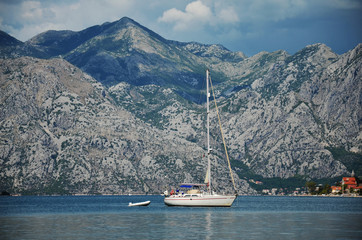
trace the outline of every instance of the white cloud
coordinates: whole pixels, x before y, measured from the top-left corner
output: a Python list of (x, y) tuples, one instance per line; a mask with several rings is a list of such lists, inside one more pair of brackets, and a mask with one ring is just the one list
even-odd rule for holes
[(187, 5), (184, 12), (173, 8), (168, 10), (164, 12), (162, 16), (158, 19), (160, 22), (173, 23), (175, 24), (174, 27), (175, 30), (184, 30), (188, 29), (192, 26), (193, 28), (201, 25), (207, 22), (212, 20), (212, 14), (210, 8), (205, 5), (200, 1), (196, 1)]
[(22, 15), (21, 17), (28, 21), (32, 21), (36, 20), (41, 19), (43, 14), (41, 13), (43, 12), (41, 8), (40, 7), (40, 2), (30, 1), (26, 2), (23, 2), (22, 7), (21, 5), (22, 11)]
[(223, 0), (198, 0), (188, 4), (183, 11), (175, 8), (164, 11), (162, 16), (157, 21), (172, 24), (174, 25), (173, 29), (177, 31), (181, 30), (184, 31), (190, 29), (191, 31), (197, 26), (208, 26), (219, 27), (232, 24), (236, 24), (241, 22), (255, 24), (272, 21), (279, 21), (299, 15), (305, 11), (307, 4), (307, 0), (231, 0), (227, 1)]
[(187, 15), (188, 15), (195, 19), (200, 20), (206, 21), (209, 20), (212, 15), (210, 9), (210, 8), (205, 5), (200, 1), (196, 1), (187, 5), (185, 10), (186, 10)]
[(221, 10), (217, 15), (218, 18), (222, 21), (226, 23), (234, 23), (239, 22), (239, 17), (235, 11), (234, 8), (230, 7), (226, 8)]

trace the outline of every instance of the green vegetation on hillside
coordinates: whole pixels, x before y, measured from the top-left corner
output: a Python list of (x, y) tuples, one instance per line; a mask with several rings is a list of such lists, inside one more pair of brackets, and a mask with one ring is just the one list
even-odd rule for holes
[(347, 151), (342, 147), (326, 147), (327, 150), (330, 151), (333, 156), (334, 159), (339, 161), (343, 163), (347, 168), (349, 172), (352, 172), (352, 170), (355, 172), (356, 176), (362, 176), (362, 154), (358, 153), (349, 152)]

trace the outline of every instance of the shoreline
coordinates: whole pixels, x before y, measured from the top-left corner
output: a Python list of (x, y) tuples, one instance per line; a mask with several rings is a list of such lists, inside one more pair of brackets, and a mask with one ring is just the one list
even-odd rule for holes
[[(136, 194), (67, 194), (63, 195), (59, 194), (54, 194), (48, 195), (46, 194), (42, 195), (38, 195), (24, 194), (26, 195), (18, 194), (4, 195), (0, 195), (0, 197), (11, 197), (32, 196), (38, 196), (51, 197), (55, 197), (60, 196), (58, 197), (65, 196), (126, 196), (130, 197), (135, 196), (164, 196), (161, 194), (144, 194), (138, 193)], [(253, 196), (274, 197), (334, 197), (347, 198), (345, 197), (353, 198), (357, 198), (362, 197), (362, 195), (351, 194), (337, 195), (286, 195), (272, 195), (252, 194), (241, 194), (237, 196)]]

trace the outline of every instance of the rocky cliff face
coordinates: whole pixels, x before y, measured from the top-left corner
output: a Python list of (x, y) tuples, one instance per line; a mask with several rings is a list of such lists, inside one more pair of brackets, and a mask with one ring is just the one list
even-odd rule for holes
[(336, 161), (332, 154), (331, 149), (342, 146), (349, 152), (361, 153), (361, 147), (361, 62), (361, 58), (355, 57), (360, 54), (361, 45), (343, 56), (337, 56), (324, 45), (313, 45), (290, 57), (270, 67), (268, 72), (261, 78), (257, 79), (251, 84), (251, 88), (238, 92), (228, 104), (225, 100), (225, 110), (230, 112), (229, 129), (232, 134), (228, 135), (229, 139), (237, 139), (233, 145), (233, 154), (239, 154), (239, 159), (259, 174), (270, 177), (290, 177), (296, 175), (312, 176), (316, 178), (331, 177), (346, 174), (347, 170), (342, 161)]
[[(44, 60), (26, 57), (12, 60), (1, 60), (1, 142), (0, 146), (1, 172), (1, 186), (16, 192), (43, 193), (95, 193), (162, 192), (165, 186), (173, 185), (185, 181), (202, 181), (205, 171), (205, 161), (201, 161), (203, 149), (193, 142), (185, 140), (179, 132), (167, 130), (162, 131), (139, 119), (112, 100), (103, 86), (92, 78), (64, 60), (60, 59)], [(227, 175), (226, 168), (217, 165), (219, 177)], [(169, 102), (175, 96), (171, 90), (163, 89), (165, 96), (170, 95)], [(248, 185), (240, 180), (241, 192), (247, 192)], [(179, 110), (176, 105), (167, 114), (175, 114)], [(220, 182), (220, 189), (231, 187)]]
[[(226, 129), (229, 146), (235, 161), (243, 163), (255, 173), (264, 177), (276, 177), (287, 178), (295, 176), (304, 176), (308, 178), (329, 178), (346, 174), (354, 169), (360, 169), (361, 149), (361, 55), (361, 45), (343, 55), (339, 56), (334, 53), (326, 46), (321, 43), (309, 46), (292, 56), (283, 51), (271, 53), (261, 53), (255, 56), (235, 62), (216, 62), (210, 65), (210, 69), (216, 69), (225, 73), (230, 80), (217, 84), (216, 94), (225, 118), (224, 126)], [(129, 101), (133, 97), (125, 95), (125, 91), (112, 87), (110, 91), (117, 96), (121, 104), (131, 107), (136, 112), (143, 112), (138, 116), (152, 122), (157, 127), (157, 122), (161, 122), (161, 128), (175, 129), (180, 134), (190, 140), (202, 134), (202, 129), (195, 127), (191, 129), (188, 125), (194, 126), (198, 124), (191, 113), (187, 112), (187, 121), (177, 117), (186, 111), (180, 106), (176, 107), (183, 110), (171, 115), (169, 102), (160, 100), (165, 96), (148, 88), (146, 92), (153, 94), (151, 98), (146, 97), (141, 108), (148, 109), (143, 111), (134, 109), (135, 102)], [(141, 96), (145, 96), (145, 89), (141, 88), (132, 88)], [(221, 141), (220, 136), (214, 131), (215, 140)]]
[[(310, 45), (293, 55), (280, 50), (272, 53), (263, 52), (251, 57), (232, 52), (219, 45), (205, 45), (197, 43), (183, 43), (166, 40), (130, 19), (125, 18), (115, 22), (93, 27), (79, 32), (63, 31), (51, 31), (37, 36), (25, 43), (11, 41), (11, 46), (1, 44), (1, 55), (0, 74), (1, 83), (0, 134), (1, 187), (17, 192), (48, 193), (98, 193), (161, 192), (165, 185), (175, 185), (180, 182), (199, 182), (203, 180), (205, 163), (202, 158), (205, 146), (204, 104), (205, 98), (201, 90), (204, 85), (206, 67), (210, 68), (216, 97), (222, 116), (222, 122), (240, 192), (253, 192), (245, 180), (250, 177), (261, 178), (302, 176), (306, 179), (330, 178), (354, 171), (361, 176), (362, 142), (361, 129), (362, 109), (361, 44), (349, 52), (339, 56), (322, 44)], [(221, 143), (220, 135), (216, 127), (211, 129), (215, 176), (219, 190), (230, 189)], [(27, 57), (17, 58), (24, 55), (49, 58), (59, 55), (63, 58), (42, 59)], [(218, 126), (215, 117), (211, 125)]]

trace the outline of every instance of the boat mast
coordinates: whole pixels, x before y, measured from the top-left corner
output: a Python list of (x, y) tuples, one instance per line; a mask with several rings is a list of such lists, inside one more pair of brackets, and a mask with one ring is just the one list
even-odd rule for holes
[(209, 89), (209, 71), (207, 68), (206, 73), (206, 86), (207, 94), (206, 92), (207, 100), (207, 151), (208, 167), (207, 171), (208, 175), (208, 191), (211, 195), (211, 188), (211, 171), (210, 154), (211, 150), (210, 147), (209, 128), (209, 113), (210, 115), (209, 106), (209, 100), (210, 96)]

